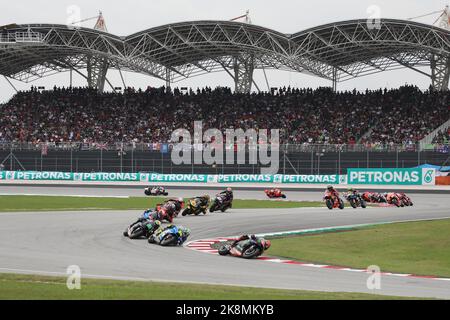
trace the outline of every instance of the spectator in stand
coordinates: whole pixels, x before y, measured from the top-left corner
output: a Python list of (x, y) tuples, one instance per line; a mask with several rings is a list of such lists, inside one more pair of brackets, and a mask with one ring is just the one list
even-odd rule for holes
[(128, 88), (122, 93), (101, 93), (89, 88), (55, 88), (50, 91), (39, 91), (34, 88), (30, 91), (17, 93), (8, 103), (1, 107), (0, 128), (0, 141), (42, 143), (79, 142), (108, 144), (117, 142), (158, 144), (168, 142), (174, 129), (183, 128), (193, 131), (193, 121), (203, 120), (204, 129), (217, 128), (223, 131), (228, 128), (257, 129), (280, 129), (281, 143), (302, 144), (347, 144), (364, 143), (372, 146), (415, 143), (449, 118), (449, 96), (448, 92), (422, 91), (412, 85), (395, 89), (334, 92), (329, 88), (303, 89), (284, 87), (269, 93), (235, 94), (228, 88), (220, 87), (213, 89), (209, 87), (181, 91), (176, 88), (172, 91), (165, 88), (149, 88), (145, 91)]
[(450, 127), (449, 129), (443, 130), (438, 133), (434, 138), (432, 142), (434, 144), (449, 144), (450, 142)]

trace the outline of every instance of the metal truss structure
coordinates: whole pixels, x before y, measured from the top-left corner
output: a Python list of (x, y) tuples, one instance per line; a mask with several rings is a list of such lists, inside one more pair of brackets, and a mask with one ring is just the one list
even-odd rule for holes
[[(104, 64), (100, 70), (113, 69), (137, 72), (156, 77), (168, 83), (175, 82), (197, 75), (225, 70), (234, 78), (237, 92), (250, 92), (253, 81), (253, 70), (262, 68), (286, 70), (306, 73), (328, 79), (335, 83), (374, 73), (403, 68), (409, 68), (430, 77), (433, 86), (439, 90), (448, 90), (450, 47), (450, 31), (443, 28), (405, 20), (381, 19), (374, 24), (366, 19), (338, 22), (320, 26), (292, 34), (284, 34), (267, 28), (234, 21), (199, 21), (176, 23), (153, 28), (125, 37), (120, 37), (98, 30), (60, 25), (11, 25), (0, 27), (0, 75), (27, 82), (59, 72), (73, 70), (89, 79), (89, 86), (98, 87), (106, 72), (94, 75), (83, 75), (82, 70), (88, 70), (91, 63)], [(420, 67), (429, 67), (429, 73)]]

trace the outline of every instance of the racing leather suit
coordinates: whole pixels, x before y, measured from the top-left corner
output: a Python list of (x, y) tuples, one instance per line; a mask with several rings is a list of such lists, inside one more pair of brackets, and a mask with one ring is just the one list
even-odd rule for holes
[(333, 188), (330, 190), (325, 190), (324, 196), (324, 200), (328, 195), (332, 195), (330, 196), (337, 198), (339, 197), (339, 194), (337, 190)]
[(227, 203), (230, 209), (232, 207), (233, 193), (232, 191), (228, 191), (224, 190), (226, 191), (221, 192), (218, 194), (216, 195), (220, 195), (225, 197), (225, 199), (226, 205)]
[(178, 215), (181, 209), (181, 208), (180, 204), (176, 201), (172, 200), (168, 200), (165, 202), (157, 209), (162, 218), (168, 220), (171, 224), (173, 221), (174, 216)]
[[(262, 238), (257, 237), (254, 234), (250, 235), (243, 235), (237, 239), (232, 242), (231, 247), (234, 247), (241, 241), (250, 239), (258, 243), (261, 247), (263, 251), (265, 250), (263, 246), (261, 244), (261, 240)], [(242, 249), (245, 250), (245, 248)]]
[(206, 212), (207, 209), (210, 203), (210, 199), (209, 199), (205, 197), (199, 196), (201, 197), (195, 197), (194, 199), (199, 207), (202, 209), (202, 212)]

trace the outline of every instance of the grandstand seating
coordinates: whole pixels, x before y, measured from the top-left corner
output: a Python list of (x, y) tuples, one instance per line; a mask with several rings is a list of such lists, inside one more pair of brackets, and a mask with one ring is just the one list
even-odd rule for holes
[[(396, 89), (335, 92), (328, 88), (310, 89), (281, 88), (277, 91), (248, 94), (233, 94), (229, 88), (207, 88), (186, 91), (151, 88), (144, 90), (126, 89), (124, 93), (98, 93), (95, 89), (81, 88), (55, 88), (49, 91), (39, 91), (35, 88), (29, 91), (18, 93), (1, 108), (0, 127), (0, 142), (95, 142), (113, 143), (117, 142), (162, 143), (169, 141), (173, 130), (180, 128), (192, 129), (194, 120), (202, 120), (205, 128), (216, 128), (223, 130), (230, 128), (281, 129), (282, 142), (297, 144), (355, 144), (370, 130), (370, 133), (360, 141), (368, 145), (414, 144), (450, 118), (450, 97), (448, 92), (432, 91), (422, 91), (413, 86), (406, 86)], [(439, 135), (439, 141), (444, 141), (445, 135)]]

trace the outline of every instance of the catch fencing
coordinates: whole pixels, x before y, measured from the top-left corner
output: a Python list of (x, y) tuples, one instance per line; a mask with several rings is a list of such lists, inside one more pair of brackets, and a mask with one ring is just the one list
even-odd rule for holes
[[(168, 144), (131, 144), (119, 143), (111, 144), (89, 143), (60, 143), (56, 144), (10, 143), (0, 143), (0, 170), (19, 171), (43, 171), (80, 173), (101, 172), (136, 173), (185, 174), (231, 175), (236, 174), (259, 174), (263, 166), (259, 164), (236, 164), (195, 164), (191, 154), (192, 164), (175, 165), (172, 161), (171, 156), (172, 146)], [(348, 168), (372, 169), (387, 168), (412, 168), (426, 163), (437, 165), (450, 165), (449, 145), (430, 145), (426, 148), (422, 148), (418, 144), (400, 145), (318, 145), (304, 144), (300, 145), (286, 144), (279, 147), (278, 166), (278, 174), (291, 175), (345, 175)], [(248, 151), (247, 147), (246, 159), (248, 160)]]

